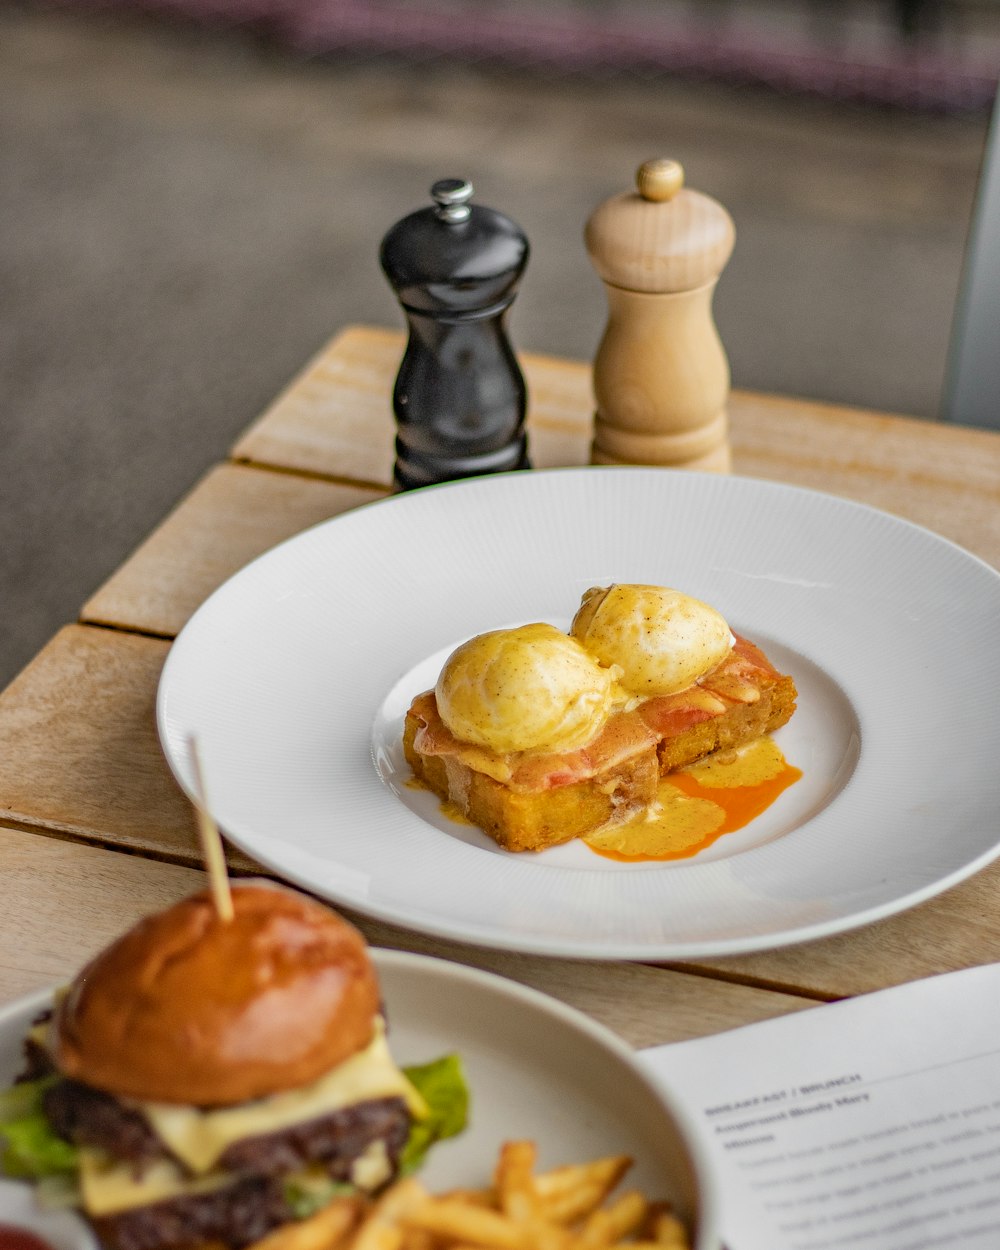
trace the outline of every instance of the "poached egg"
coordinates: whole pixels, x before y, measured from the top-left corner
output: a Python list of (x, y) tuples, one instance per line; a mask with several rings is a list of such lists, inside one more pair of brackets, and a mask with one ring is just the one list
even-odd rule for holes
[(587, 744), (603, 726), (615, 702), (617, 671), (604, 666), (575, 639), (549, 624), (534, 623), (477, 635), (456, 649), (445, 663), (435, 688), (438, 711), (445, 725), (455, 737), (501, 754), (522, 751), (572, 751)]
[(726, 621), (714, 608), (679, 591), (667, 587), (639, 584), (614, 584), (608, 587), (593, 587), (586, 592), (569, 631), (591, 655), (606, 666), (619, 666), (621, 686), (630, 696), (641, 698), (671, 695), (686, 689), (722, 663), (736, 641)]

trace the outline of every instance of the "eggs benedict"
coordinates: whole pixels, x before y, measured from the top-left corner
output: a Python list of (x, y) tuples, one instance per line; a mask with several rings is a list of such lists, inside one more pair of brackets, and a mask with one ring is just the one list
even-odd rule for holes
[(415, 697), (405, 719), (403, 748), (415, 778), (509, 851), (539, 850), (630, 821), (654, 803), (661, 776), (720, 751), (745, 745), (784, 724), (794, 711), (796, 692), (791, 676), (779, 673), (755, 644), (735, 635), (717, 609), (674, 589), (643, 584), (618, 584), (586, 590), (567, 634), (542, 622), (485, 633), (468, 640), (450, 655), (434, 688)]

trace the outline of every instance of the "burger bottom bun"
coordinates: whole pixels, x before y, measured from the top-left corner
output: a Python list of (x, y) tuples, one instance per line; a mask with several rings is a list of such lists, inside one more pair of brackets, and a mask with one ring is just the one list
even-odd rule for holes
[(325, 906), (293, 891), (262, 885), (233, 886), (234, 919), (222, 922), (207, 891), (140, 922), (96, 957), (76, 978), (55, 1017), (55, 1060), (63, 1074), (121, 1097), (206, 1106), (230, 1105), (308, 1084), (363, 1047), (371, 1040), (380, 997), (377, 978), (361, 933)]

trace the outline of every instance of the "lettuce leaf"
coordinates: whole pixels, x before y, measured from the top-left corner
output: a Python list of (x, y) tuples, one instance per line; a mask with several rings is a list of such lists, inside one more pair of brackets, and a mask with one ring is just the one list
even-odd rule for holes
[[(0, 1093), (0, 1171), (11, 1177), (31, 1180), (74, 1173), (78, 1167), (78, 1150), (70, 1143), (56, 1135), (45, 1117), (42, 1105), (43, 1094), (59, 1077), (50, 1077), (22, 1083)], [(428, 1063), (404, 1069), (406, 1075), (425, 1100), (430, 1112), (425, 1118), (414, 1123), (401, 1155), (400, 1165), (402, 1174), (410, 1174), (421, 1166), (430, 1147), (437, 1141), (456, 1135), (466, 1127), (469, 1096), (459, 1056), (449, 1055)], [(330, 1182), (321, 1186), (289, 1184), (287, 1196), (297, 1213), (308, 1214), (348, 1189), (342, 1183)]]
[(452, 1054), (423, 1065), (406, 1067), (402, 1070), (427, 1103), (430, 1115), (411, 1126), (410, 1134), (401, 1154), (400, 1169), (402, 1174), (410, 1174), (421, 1166), (430, 1147), (438, 1141), (458, 1134), (466, 1127), (468, 1116), (469, 1094), (459, 1056)]
[(41, 1109), (42, 1094), (58, 1080), (54, 1075), (34, 1080), (19, 1082), (0, 1092), (0, 1124), (23, 1117)]
[(42, 1177), (75, 1172), (78, 1165), (78, 1151), (72, 1144), (57, 1136), (46, 1119), (42, 1105), (43, 1094), (59, 1079), (52, 1076), (33, 1081), (19, 1083), (0, 1094), (0, 1169), (8, 1176), (20, 1179), (38, 1179)]

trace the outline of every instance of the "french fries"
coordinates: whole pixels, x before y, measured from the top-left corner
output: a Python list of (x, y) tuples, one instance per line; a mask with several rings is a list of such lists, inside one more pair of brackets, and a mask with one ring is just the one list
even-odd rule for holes
[(329, 1250), (334, 1247), (351, 1244), (346, 1240), (364, 1217), (363, 1201), (355, 1196), (338, 1199), (306, 1219), (282, 1226), (253, 1245), (252, 1250)]
[(312, 1217), (285, 1227), (249, 1250), (690, 1250), (686, 1229), (665, 1203), (652, 1202), (636, 1191), (627, 1191), (612, 1201), (606, 1201), (633, 1162), (626, 1156), (612, 1156), (536, 1174), (537, 1148), (532, 1141), (510, 1141), (500, 1148), (490, 1188), (432, 1195), (413, 1177), (398, 1180), (373, 1201), (342, 1197)]

